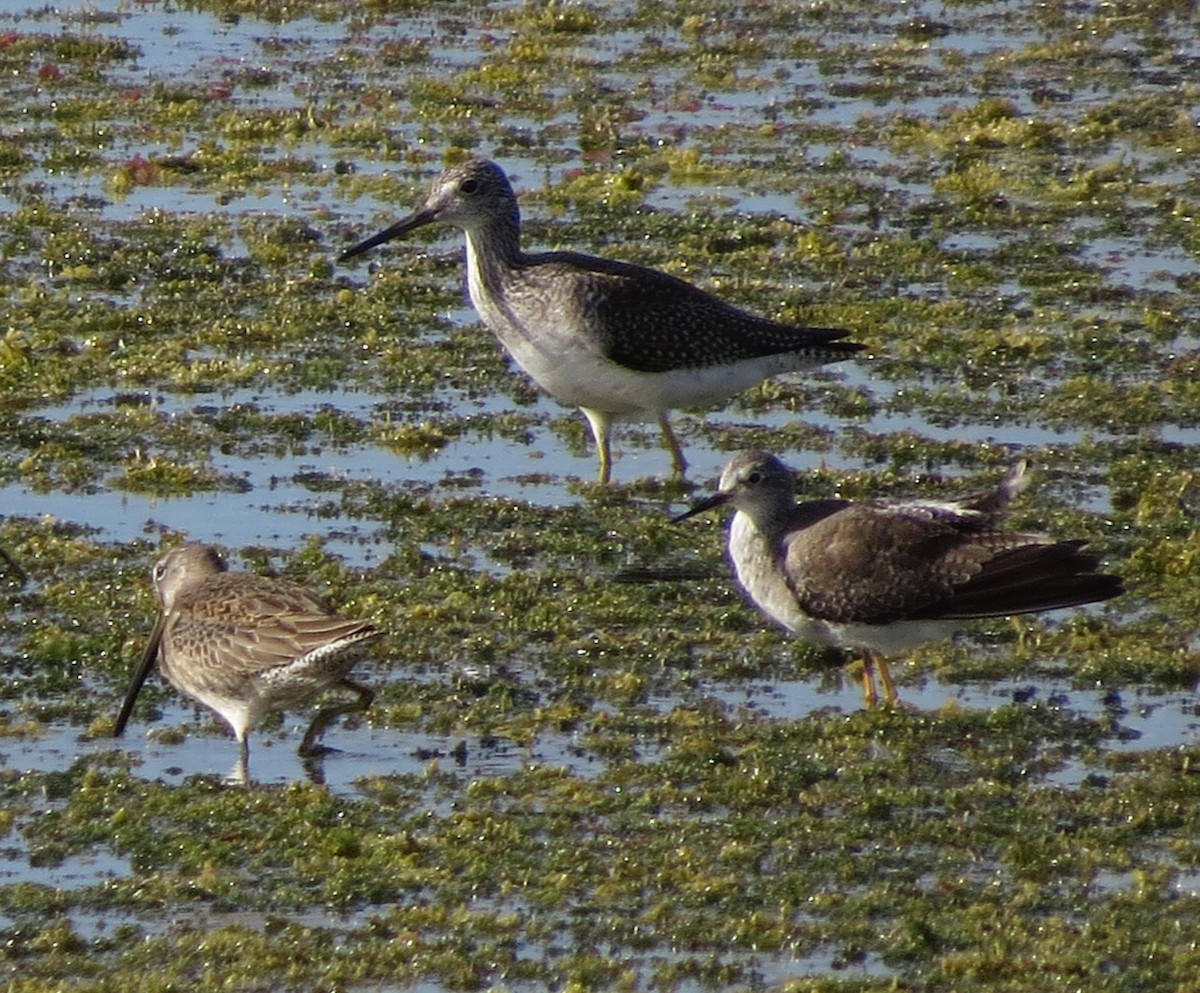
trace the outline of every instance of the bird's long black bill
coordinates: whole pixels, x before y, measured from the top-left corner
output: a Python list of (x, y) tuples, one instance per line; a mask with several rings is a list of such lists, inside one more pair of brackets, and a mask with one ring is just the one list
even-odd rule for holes
[(160, 615), (153, 629), (147, 646), (139, 663), (125, 697), (114, 728), (113, 737), (118, 737), (123, 734), (140, 691), (156, 661), (165, 623), (165, 615)]
[(699, 501), (688, 510), (681, 514), (671, 518), (669, 522), (673, 524), (681, 522), (706, 511), (726, 504), (730, 498), (728, 494), (722, 492), (718, 492)]
[(422, 209), (404, 218), (382, 231), (343, 251), (338, 257), (338, 261), (342, 262), (362, 254), (379, 245), (400, 237), (415, 229), (426, 225), (436, 220), (436, 213), (428, 209)]

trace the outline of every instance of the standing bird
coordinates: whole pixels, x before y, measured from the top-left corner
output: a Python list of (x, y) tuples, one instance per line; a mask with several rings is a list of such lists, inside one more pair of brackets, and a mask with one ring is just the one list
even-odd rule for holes
[(323, 753), (317, 741), (336, 715), (367, 709), (375, 694), (347, 676), (364, 649), (382, 636), (371, 622), (341, 618), (324, 600), (295, 584), (244, 573), (230, 573), (213, 547), (193, 541), (168, 550), (153, 567), (152, 578), (160, 613), (117, 718), (114, 736), (121, 736), (153, 663), (157, 659), (162, 673), (175, 688), (215, 711), (228, 723), (241, 747), (235, 778), (244, 784), (248, 779), (248, 733), (268, 713), (303, 703), (331, 688), (353, 691), (357, 700), (317, 712), (298, 750), (305, 758)]
[(791, 472), (773, 455), (753, 450), (737, 455), (723, 470), (717, 492), (672, 520), (677, 522), (726, 503), (736, 508), (729, 536), (729, 552), (738, 580), (753, 601), (766, 615), (805, 641), (863, 652), (863, 690), (869, 706), (877, 702), (874, 673), (878, 667), (888, 702), (896, 697), (885, 655), (904, 652), (921, 643), (949, 637), (964, 619), (1021, 614), (1103, 601), (1124, 592), (1119, 576), (1097, 573), (1099, 558), (1083, 551), (1083, 540), (1058, 541), (1044, 536), (996, 529), (1007, 504), (1028, 485), (1025, 461), (1017, 463), (994, 491), (958, 501), (853, 502), (834, 498), (796, 503)]
[(516, 196), (503, 170), (492, 161), (474, 159), (446, 169), (435, 180), (423, 208), (340, 254), (340, 262), (435, 221), (459, 226), (466, 234), (468, 291), (477, 313), (521, 368), (560, 403), (579, 407), (587, 418), (598, 448), (600, 483), (608, 483), (611, 475), (611, 430), (614, 419), (655, 415), (679, 476), (687, 466), (668, 418), (669, 409), (711, 405), (775, 375), (846, 358), (866, 347), (841, 340), (848, 332), (839, 329), (794, 327), (755, 316), (666, 273), (633, 264), (564, 251), (529, 254), (520, 249), (520, 217)]

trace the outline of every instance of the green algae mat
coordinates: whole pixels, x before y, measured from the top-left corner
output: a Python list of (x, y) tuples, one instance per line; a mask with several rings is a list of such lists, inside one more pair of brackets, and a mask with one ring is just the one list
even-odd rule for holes
[[(1189, 3), (758, 3), (208, 2), (0, 6), (0, 593), (0, 840), (0, 972), (9, 991), (506, 990), (1191, 990), (1200, 967), (1200, 721), (1193, 687), (1200, 668), (1200, 225), (1200, 23)], [(901, 705), (864, 710), (851, 666), (774, 632), (732, 586), (719, 520), (667, 524), (738, 449), (767, 447), (797, 469), (801, 495), (956, 497), (994, 484), (1017, 457), (1031, 460), (1035, 486), (1014, 508), (1014, 525), (1088, 540), (1130, 591), (1109, 605), (1042, 618), (980, 622), (896, 665)], [(870, 350), (855, 363), (766, 383), (717, 410), (679, 416), (690, 481), (671, 480), (654, 424), (622, 427), (612, 487), (598, 488), (583, 418), (542, 396), (506, 359), (464, 300), (459, 234), (433, 230), (341, 266), (338, 252), (416, 205), (439, 168), (472, 153), (496, 159), (514, 176), (529, 247), (571, 248), (658, 266), (777, 320), (848, 328)], [(222, 726), (153, 679), (123, 740), (109, 737), (124, 689), (155, 615), (147, 571), (163, 546), (186, 536), (220, 544), (235, 567), (298, 581), (388, 632), (360, 675), (378, 691), (370, 712), (327, 733), (338, 752), (307, 770), (294, 753), (307, 714), (287, 715), (252, 736), (250, 789), (224, 784), (236, 748)]]

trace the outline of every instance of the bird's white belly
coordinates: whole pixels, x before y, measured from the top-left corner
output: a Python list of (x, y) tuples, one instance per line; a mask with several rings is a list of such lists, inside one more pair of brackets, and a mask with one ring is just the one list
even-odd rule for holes
[(563, 404), (601, 411), (619, 417), (655, 416), (659, 411), (710, 406), (773, 376), (797, 367), (796, 357), (787, 354), (744, 360), (720, 366), (682, 368), (663, 372), (645, 372), (627, 368), (598, 353), (590, 341), (570, 334), (532, 335), (517, 323), (479, 308), (485, 322), (518, 365), (536, 383)]
[(846, 648), (871, 649), (886, 655), (894, 655), (906, 652), (921, 644), (942, 640), (951, 636), (958, 626), (953, 622), (934, 620), (905, 620), (884, 624), (827, 624), (836, 644)]

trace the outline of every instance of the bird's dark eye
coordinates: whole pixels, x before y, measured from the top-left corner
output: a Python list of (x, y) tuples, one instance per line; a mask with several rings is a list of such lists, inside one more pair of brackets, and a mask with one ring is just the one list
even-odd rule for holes
[(756, 471), (751, 473), (747, 476), (747, 482), (753, 485), (756, 485), (762, 481), (762, 476), (761, 472)]
[(479, 181), (475, 179), (465, 179), (460, 185), (459, 189), (461, 193), (468, 195), (476, 193), (479, 188)]
[(156, 564), (153, 570), (153, 579), (157, 581), (162, 580), (166, 573), (166, 566), (160, 563), (161, 564)]

